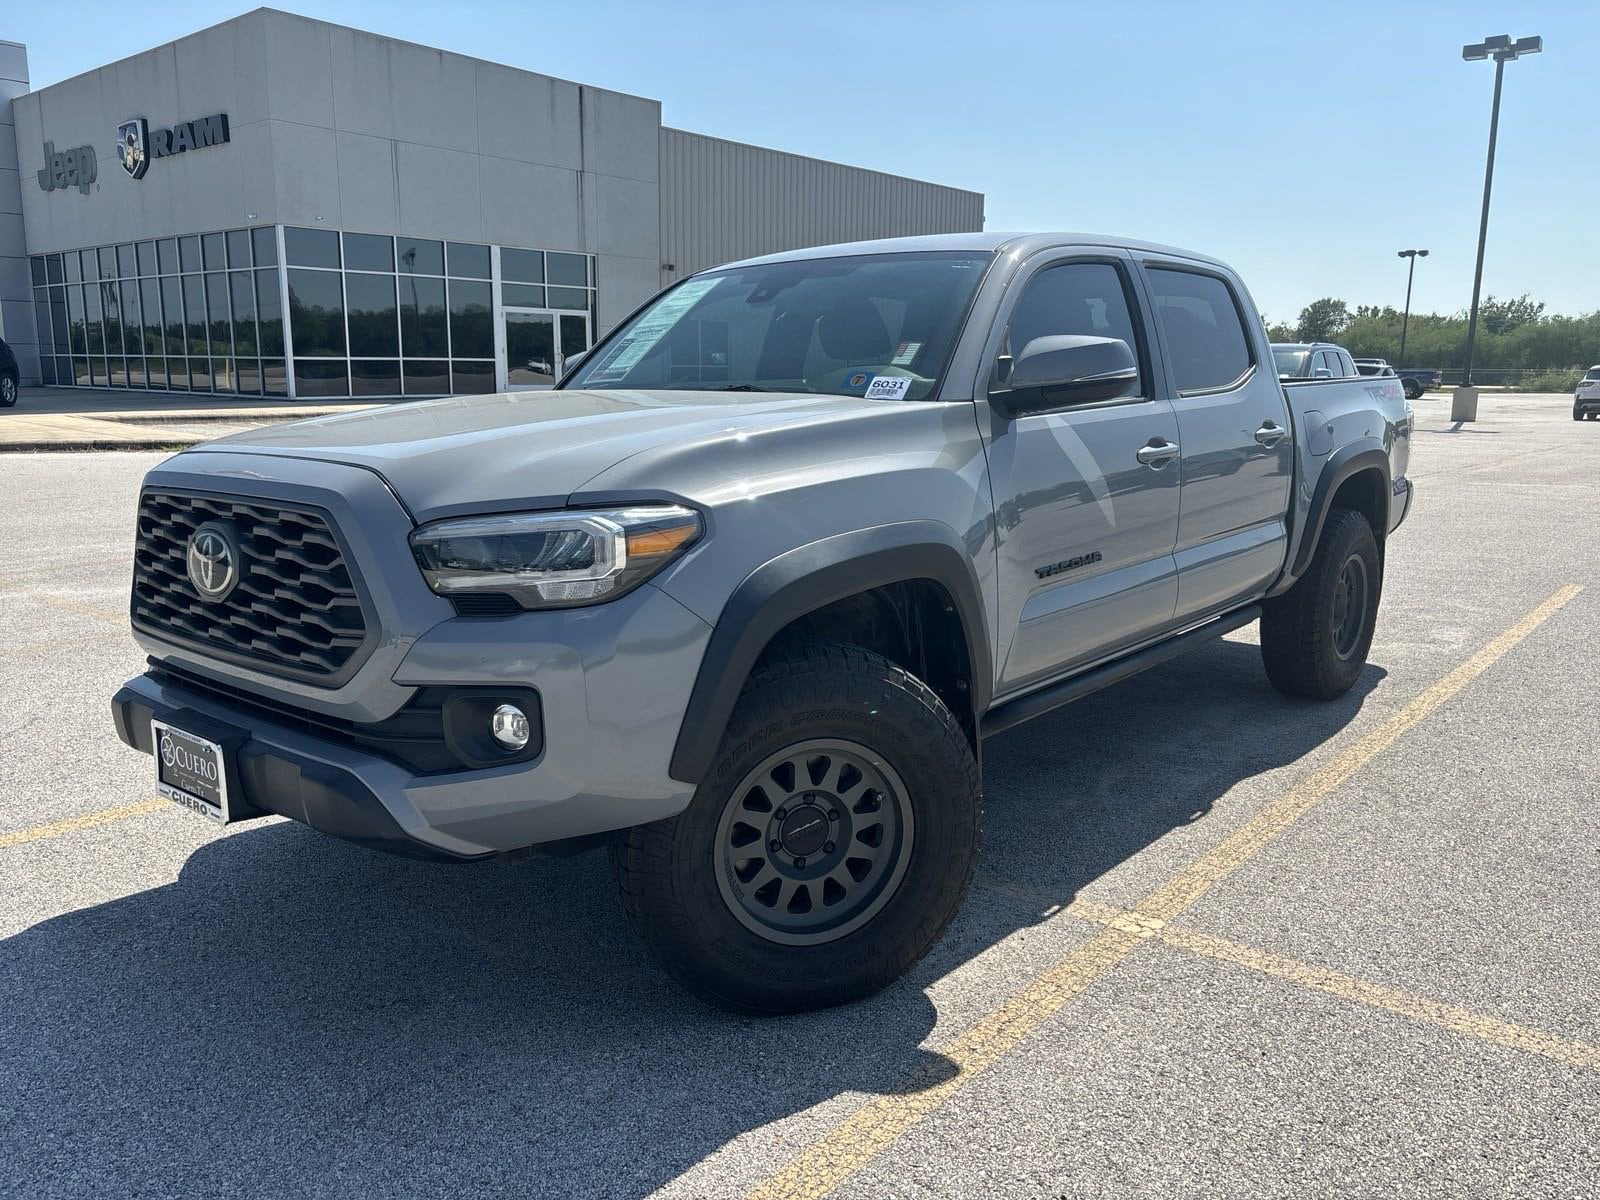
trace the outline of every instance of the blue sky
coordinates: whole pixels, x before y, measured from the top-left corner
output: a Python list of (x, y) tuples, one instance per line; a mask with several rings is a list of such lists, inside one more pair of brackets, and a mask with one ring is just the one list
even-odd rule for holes
[[(1097, 230), (1192, 247), (1234, 263), (1271, 319), (1292, 319), (1307, 302), (1329, 294), (1355, 303), (1402, 304), (1405, 279), (1399, 248), (1427, 247), (1432, 255), (1418, 266), (1414, 310), (1463, 310), (1469, 301), (1494, 66), (1461, 61), (1460, 45), (1495, 33), (1544, 36), (1545, 53), (1508, 65), (1484, 292), (1533, 295), (1558, 312), (1600, 310), (1600, 1), (1356, 3), (1010, 2), (727, 2), (439, 3), (435, 0), (327, 0), (275, 5), (344, 24), (661, 100), (666, 124), (984, 191), (988, 228)], [(28, 43), (35, 86), (47, 84), (224, 19), (235, 10), (194, 0), (169, 0), (150, 10), (109, 3), (9, 4), (0, 36)]]

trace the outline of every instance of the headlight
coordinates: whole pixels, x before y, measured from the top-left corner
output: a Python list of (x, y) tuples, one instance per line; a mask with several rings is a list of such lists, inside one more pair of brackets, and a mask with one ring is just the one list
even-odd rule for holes
[(560, 608), (588, 604), (621, 596), (663, 568), (697, 540), (703, 528), (698, 513), (680, 506), (641, 506), (606, 510), (535, 513), (444, 520), (419, 528), (410, 537), (413, 553), (431, 589), (441, 595), (490, 592), (511, 595), (526, 609)]

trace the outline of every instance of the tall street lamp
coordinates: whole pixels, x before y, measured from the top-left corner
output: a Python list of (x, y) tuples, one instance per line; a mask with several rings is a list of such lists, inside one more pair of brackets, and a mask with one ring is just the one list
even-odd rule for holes
[(1525, 55), (1542, 51), (1542, 37), (1534, 36), (1513, 40), (1507, 35), (1496, 35), (1463, 47), (1463, 60), (1474, 61), (1492, 58), (1496, 65), (1495, 80), (1482, 209), (1462, 382), (1452, 397), (1452, 421), (1476, 420), (1477, 392), (1471, 382), (1472, 359), (1475, 338), (1494, 163), (1504, 64)]
[(1426, 257), (1430, 252), (1425, 249), (1409, 249), (1398, 252), (1397, 256), (1409, 259), (1407, 288), (1401, 338), (1399, 347), (1397, 367), (1403, 367), (1413, 281), (1415, 262), (1418, 257)]

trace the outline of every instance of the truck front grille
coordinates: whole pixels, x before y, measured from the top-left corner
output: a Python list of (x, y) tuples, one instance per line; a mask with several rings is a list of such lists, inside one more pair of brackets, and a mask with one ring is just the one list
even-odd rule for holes
[[(267, 502), (148, 491), (140, 500), (132, 598), (133, 624), (227, 660), (240, 661), (272, 673), (329, 682), (345, 673), (366, 641), (367, 628), (359, 598), (337, 539), (325, 518), (314, 511)], [(190, 578), (188, 557), (191, 536), (203, 525), (213, 522), (226, 531), (238, 548), (237, 583), (219, 599), (204, 599)]]

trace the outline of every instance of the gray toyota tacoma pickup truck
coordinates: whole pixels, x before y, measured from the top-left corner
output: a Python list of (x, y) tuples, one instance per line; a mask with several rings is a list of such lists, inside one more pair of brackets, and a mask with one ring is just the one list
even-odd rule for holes
[(1266, 675), (1286, 694), (1327, 699), (1347, 691), (1363, 668), (1378, 611), (1388, 537), (1408, 513), (1411, 413), (1396, 379), (1279, 380), (1266, 333), (1241, 280), (1222, 262), (1164, 246), (1090, 236), (967, 234), (808, 249), (717, 268), (680, 281), (625, 320), (549, 391), (420, 402), (260, 429), (177, 454), (148, 473), (140, 495), (130, 615), (149, 667), (113, 697), (119, 737), (154, 758), (159, 792), (220, 823), (277, 814), (386, 851), (453, 860), (504, 859), (607, 843), (627, 915), (669, 973), (710, 1002), (748, 1011), (800, 1010), (859, 998), (889, 984), (930, 948), (962, 903), (978, 852), (983, 739), (1258, 619)]

